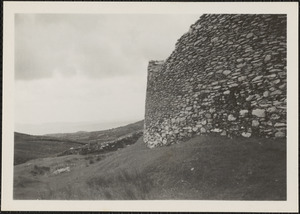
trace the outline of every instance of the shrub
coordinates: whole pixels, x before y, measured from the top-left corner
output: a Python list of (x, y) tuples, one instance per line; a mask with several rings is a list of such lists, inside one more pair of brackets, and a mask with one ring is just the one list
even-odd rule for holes
[(45, 173), (50, 171), (50, 167), (40, 166), (34, 165), (33, 169), (30, 173), (34, 175), (44, 175)]
[(102, 156), (98, 155), (96, 159), (96, 161), (98, 161), (102, 160)]

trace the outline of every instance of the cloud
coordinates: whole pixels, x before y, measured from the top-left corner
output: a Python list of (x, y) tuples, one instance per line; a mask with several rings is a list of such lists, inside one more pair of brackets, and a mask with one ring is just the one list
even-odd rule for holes
[(16, 85), (15, 100), (15, 106), (17, 107), (15, 111), (15, 116), (19, 122), (38, 123), (42, 121), (51, 122), (64, 122), (93, 121), (107, 121), (138, 120), (142, 119), (144, 115), (145, 93), (146, 90), (145, 85), (146, 79), (143, 77), (118, 77), (107, 79), (96, 79), (92, 80), (88, 78), (83, 78), (75, 75), (67, 80), (58, 73), (50, 80), (45, 79), (37, 81), (32, 81), (29, 85), (27, 81), (18, 81)]
[(149, 60), (157, 60), (166, 59), (174, 49), (176, 40), (188, 30), (190, 25), (196, 21), (199, 15), (117, 15), (107, 14), (103, 15), (45, 14), (17, 14), (15, 20), (15, 122), (28, 124), (35, 123), (97, 121), (112, 122), (142, 120), (144, 115), (146, 91), (147, 68)]
[(141, 64), (145, 64), (152, 59), (166, 59), (174, 47), (176, 40), (183, 34), (182, 29), (188, 30), (189, 26), (196, 20), (196, 16), (186, 15), (76, 15), (42, 14), (36, 15), (18, 14), (16, 17), (16, 32), (15, 67), (16, 79), (30, 80), (44, 78), (51, 78), (54, 72), (58, 71), (67, 76), (74, 75), (80, 73), (92, 78), (100, 78), (119, 75), (126, 75), (140, 72)]

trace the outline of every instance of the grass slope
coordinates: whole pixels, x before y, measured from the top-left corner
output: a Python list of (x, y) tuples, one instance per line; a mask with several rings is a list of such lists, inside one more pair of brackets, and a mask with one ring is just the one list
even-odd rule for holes
[[(200, 200), (204, 199), (219, 200), (286, 200), (286, 144), (285, 139), (251, 139), (242, 138), (230, 139), (218, 136), (198, 136), (183, 143), (161, 148), (148, 149), (140, 139), (134, 144), (118, 151), (100, 155), (90, 156), (73, 155), (41, 160), (34, 160), (29, 163), (15, 166), (14, 187), (14, 199), (87, 199), (91, 200), (102, 199), (109, 200), (120, 199), (124, 200), (131, 199), (195, 199)], [(56, 175), (52, 172), (58, 169), (69, 167), (70, 171)]]
[(54, 134), (39, 136), (24, 134), (15, 132), (14, 153), (14, 165), (20, 164), (25, 162), (29, 160), (40, 158), (50, 157), (57, 154), (69, 149), (72, 147), (76, 147), (90, 143), (100, 143), (115, 140), (120, 137), (133, 132), (143, 129), (143, 121), (138, 122), (134, 123), (124, 126), (112, 129), (100, 131), (90, 132), (81, 132), (62, 134)]
[(67, 141), (58, 139), (56, 138), (45, 136), (37, 136), (24, 134), (15, 132), (14, 135), (14, 165), (20, 164), (32, 159), (42, 158), (52, 156), (69, 148), (77, 146), (82, 145), (82, 143), (68, 140)]

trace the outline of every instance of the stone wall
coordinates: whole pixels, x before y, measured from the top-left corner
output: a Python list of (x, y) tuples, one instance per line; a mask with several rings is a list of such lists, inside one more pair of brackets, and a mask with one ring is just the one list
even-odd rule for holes
[(236, 136), (285, 137), (286, 133), (286, 15), (254, 15), (211, 14), (209, 15), (202, 15), (198, 21), (190, 27), (190, 30), (179, 39), (173, 52), (165, 61), (150, 61), (148, 69), (148, 80), (146, 102), (144, 141), (151, 147), (171, 144), (197, 134), (218, 133), (224, 136)]
[(111, 141), (109, 141), (98, 143), (88, 143), (82, 146), (81, 146), (74, 148), (73, 147), (58, 154), (58, 156), (62, 156), (76, 154), (84, 155), (89, 154), (97, 154), (114, 151), (125, 147), (132, 144), (136, 143), (139, 138), (143, 135), (143, 132), (144, 131), (140, 130), (123, 136)]

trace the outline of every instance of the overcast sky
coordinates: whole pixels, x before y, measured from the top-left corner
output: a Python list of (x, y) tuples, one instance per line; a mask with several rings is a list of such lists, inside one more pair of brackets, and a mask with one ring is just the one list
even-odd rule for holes
[(167, 58), (174, 49), (176, 42), (201, 15), (193, 15), (97, 15), (18, 14), (15, 18), (15, 123), (36, 124), (59, 122), (103, 122), (136, 121), (143, 119), (144, 115), (147, 72), (148, 60), (162, 60)]

